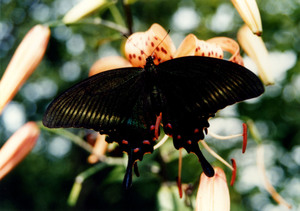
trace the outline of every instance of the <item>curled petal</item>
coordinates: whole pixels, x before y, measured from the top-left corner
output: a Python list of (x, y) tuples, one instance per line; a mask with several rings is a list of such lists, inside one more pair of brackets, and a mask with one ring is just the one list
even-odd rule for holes
[(231, 0), (233, 4), (237, 10), (244, 21), (246, 23), (253, 33), (259, 36), (261, 35), (262, 31), (262, 24), (259, 10), (257, 4), (255, 0)]
[(240, 49), (238, 43), (234, 40), (230, 38), (224, 37), (217, 37), (207, 40), (208, 43), (213, 43), (219, 46), (220, 46), (223, 51), (226, 51), (232, 54), (232, 56), (228, 60), (238, 64), (243, 66), (244, 65), (243, 60), (240, 54)]
[(64, 16), (62, 21), (66, 24), (74, 23), (75, 22), (83, 18), (93, 12), (101, 8), (107, 7), (108, 5), (112, 3), (112, 1), (106, 0), (83, 0), (76, 4), (70, 11), (69, 10), (65, 16)]
[(270, 72), (270, 63), (267, 49), (261, 37), (255, 36), (245, 24), (238, 32), (237, 37), (238, 41), (242, 47), (249, 57), (253, 59), (256, 64), (258, 68), (258, 73), (260, 77), (265, 85), (270, 85), (274, 83), (274, 80)]
[(25, 158), (28, 153), (32, 150), (35, 145), (40, 133), (39, 127), (37, 126), (35, 122), (28, 122), (13, 134), (7, 141), (3, 146), (0, 151), (0, 180), (7, 174), (20, 162)]
[(0, 82), (0, 114), (5, 106), (15, 95), (19, 89), (22, 85), (33, 72), (39, 64), (43, 57), (46, 50), (50, 35), (50, 30), (47, 26), (37, 25), (27, 33), (15, 52), (4, 73)]
[(91, 76), (104, 71), (114, 69), (126, 67), (131, 67), (132, 65), (127, 60), (122, 57), (118, 56), (108, 56), (110, 57), (105, 57), (98, 60), (93, 64), (89, 72), (89, 76)]
[(172, 56), (176, 49), (174, 44), (169, 36), (167, 31), (162, 27), (158, 24), (153, 24), (148, 31), (144, 32), (138, 32), (131, 35), (127, 40), (125, 47), (125, 55), (126, 57), (134, 67), (144, 67), (146, 63), (146, 57), (153, 56), (155, 65), (160, 63), (173, 58)]
[(229, 211), (230, 209), (230, 200), (228, 187), (226, 177), (224, 172), (221, 168), (217, 167), (215, 169), (215, 175), (212, 177), (207, 177), (203, 172), (201, 175), (200, 179), (200, 183), (197, 194), (196, 203), (196, 210), (199, 211)]
[(193, 34), (189, 34), (182, 42), (176, 52), (174, 56), (176, 59), (176, 57), (189, 56), (204, 56), (218, 58), (222, 59), (223, 57), (223, 52), (221, 48), (218, 44), (206, 42), (202, 40), (200, 40)]

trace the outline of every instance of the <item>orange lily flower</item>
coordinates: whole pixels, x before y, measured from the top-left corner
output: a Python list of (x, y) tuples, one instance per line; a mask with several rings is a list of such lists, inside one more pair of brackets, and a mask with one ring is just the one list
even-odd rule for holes
[(13, 56), (5, 71), (0, 82), (0, 114), (5, 106), (15, 95), (19, 89), (22, 85), (33, 72), (39, 64), (43, 57), (46, 50), (50, 35), (50, 30), (47, 26), (35, 25), (26, 35), (18, 47)]
[(29, 122), (24, 125), (11, 136), (3, 146), (0, 150), (0, 180), (14, 168), (19, 163), (20, 163), (33, 148), (35, 145), (40, 133), (40, 129), (39, 128), (35, 122)]
[(131, 35), (127, 40), (125, 47), (125, 55), (130, 64), (120, 57), (108, 57), (98, 60), (92, 67), (90, 71), (90, 75), (99, 72), (110, 69), (133, 66), (134, 67), (144, 67), (146, 63), (146, 57), (153, 56), (155, 65), (174, 58), (185, 56), (205, 56), (223, 59), (223, 52), (227, 51), (233, 55), (229, 60), (230, 61), (243, 65), (243, 61), (240, 52), (238, 44), (232, 39), (224, 37), (219, 37), (207, 40), (208, 41), (199, 40), (194, 34), (189, 34), (182, 42), (177, 50), (172, 40), (165, 29), (155, 22), (146, 32), (138, 32)]
[(229, 211), (230, 209), (230, 199), (228, 187), (226, 177), (224, 172), (221, 168), (217, 167), (213, 170), (215, 170), (215, 175), (212, 177), (208, 177), (203, 173), (201, 174), (200, 179), (200, 183), (197, 194), (196, 203), (196, 210), (199, 211)]

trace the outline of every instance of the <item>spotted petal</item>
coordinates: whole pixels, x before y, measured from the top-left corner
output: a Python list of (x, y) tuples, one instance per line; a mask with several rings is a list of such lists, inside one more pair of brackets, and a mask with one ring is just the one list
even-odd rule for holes
[(134, 67), (144, 67), (146, 63), (146, 58), (153, 55), (154, 61), (156, 65), (160, 63), (173, 58), (172, 56), (176, 49), (173, 43), (166, 30), (158, 24), (153, 24), (148, 31), (144, 32), (138, 32), (131, 35), (128, 39), (125, 45), (125, 55)]

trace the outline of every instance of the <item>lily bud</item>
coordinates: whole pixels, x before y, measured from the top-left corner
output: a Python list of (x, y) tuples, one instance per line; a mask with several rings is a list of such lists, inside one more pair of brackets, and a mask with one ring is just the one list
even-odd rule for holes
[(39, 128), (35, 122), (28, 122), (13, 134), (7, 141), (0, 150), (0, 180), (14, 168), (19, 163), (20, 163), (33, 148), (35, 145), (40, 133), (40, 129)]
[(0, 114), (5, 106), (15, 95), (19, 89), (22, 85), (33, 72), (39, 64), (43, 57), (46, 50), (50, 35), (50, 30), (48, 27), (40, 25), (35, 25), (26, 35), (18, 47), (13, 56), (4, 73), (0, 82)]
[(243, 49), (249, 57), (253, 59), (256, 64), (258, 68), (258, 73), (260, 77), (265, 85), (270, 85), (274, 83), (274, 80), (270, 72), (270, 63), (267, 49), (261, 37), (255, 36), (245, 24), (238, 32), (237, 37), (238, 41)]
[(69, 11), (68, 11), (66, 15), (64, 16), (62, 21), (66, 24), (70, 24), (75, 22), (83, 18), (93, 12), (101, 8), (105, 7), (112, 2), (105, 0), (82, 0)]
[(217, 167), (213, 170), (215, 170), (215, 175), (212, 177), (207, 177), (203, 172), (201, 175), (200, 179), (200, 183), (197, 194), (196, 203), (196, 210), (199, 211), (229, 211), (230, 209), (230, 200), (228, 187), (226, 177), (224, 172), (221, 168)]
[(233, 4), (237, 10), (244, 21), (246, 23), (253, 33), (259, 36), (261, 35), (262, 31), (262, 24), (259, 10), (257, 4), (255, 0), (231, 0)]

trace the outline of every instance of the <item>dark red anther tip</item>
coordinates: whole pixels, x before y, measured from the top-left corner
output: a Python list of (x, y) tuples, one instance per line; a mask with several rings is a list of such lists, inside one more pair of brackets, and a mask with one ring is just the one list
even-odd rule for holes
[(176, 181), (178, 189), (180, 199), (181, 197), (182, 199), (182, 194), (183, 196), (182, 191), (181, 179), (178, 177), (176, 177)]
[(243, 142), (242, 153), (245, 153), (247, 145), (247, 124), (243, 123)]
[(157, 140), (159, 136), (159, 128), (162, 118), (162, 114), (161, 112), (159, 116), (157, 116), (155, 126), (155, 136)]
[(233, 169), (232, 174), (230, 185), (233, 186), (234, 183), (236, 178), (236, 169), (237, 171), (236, 163), (235, 159), (232, 158), (231, 160)]

